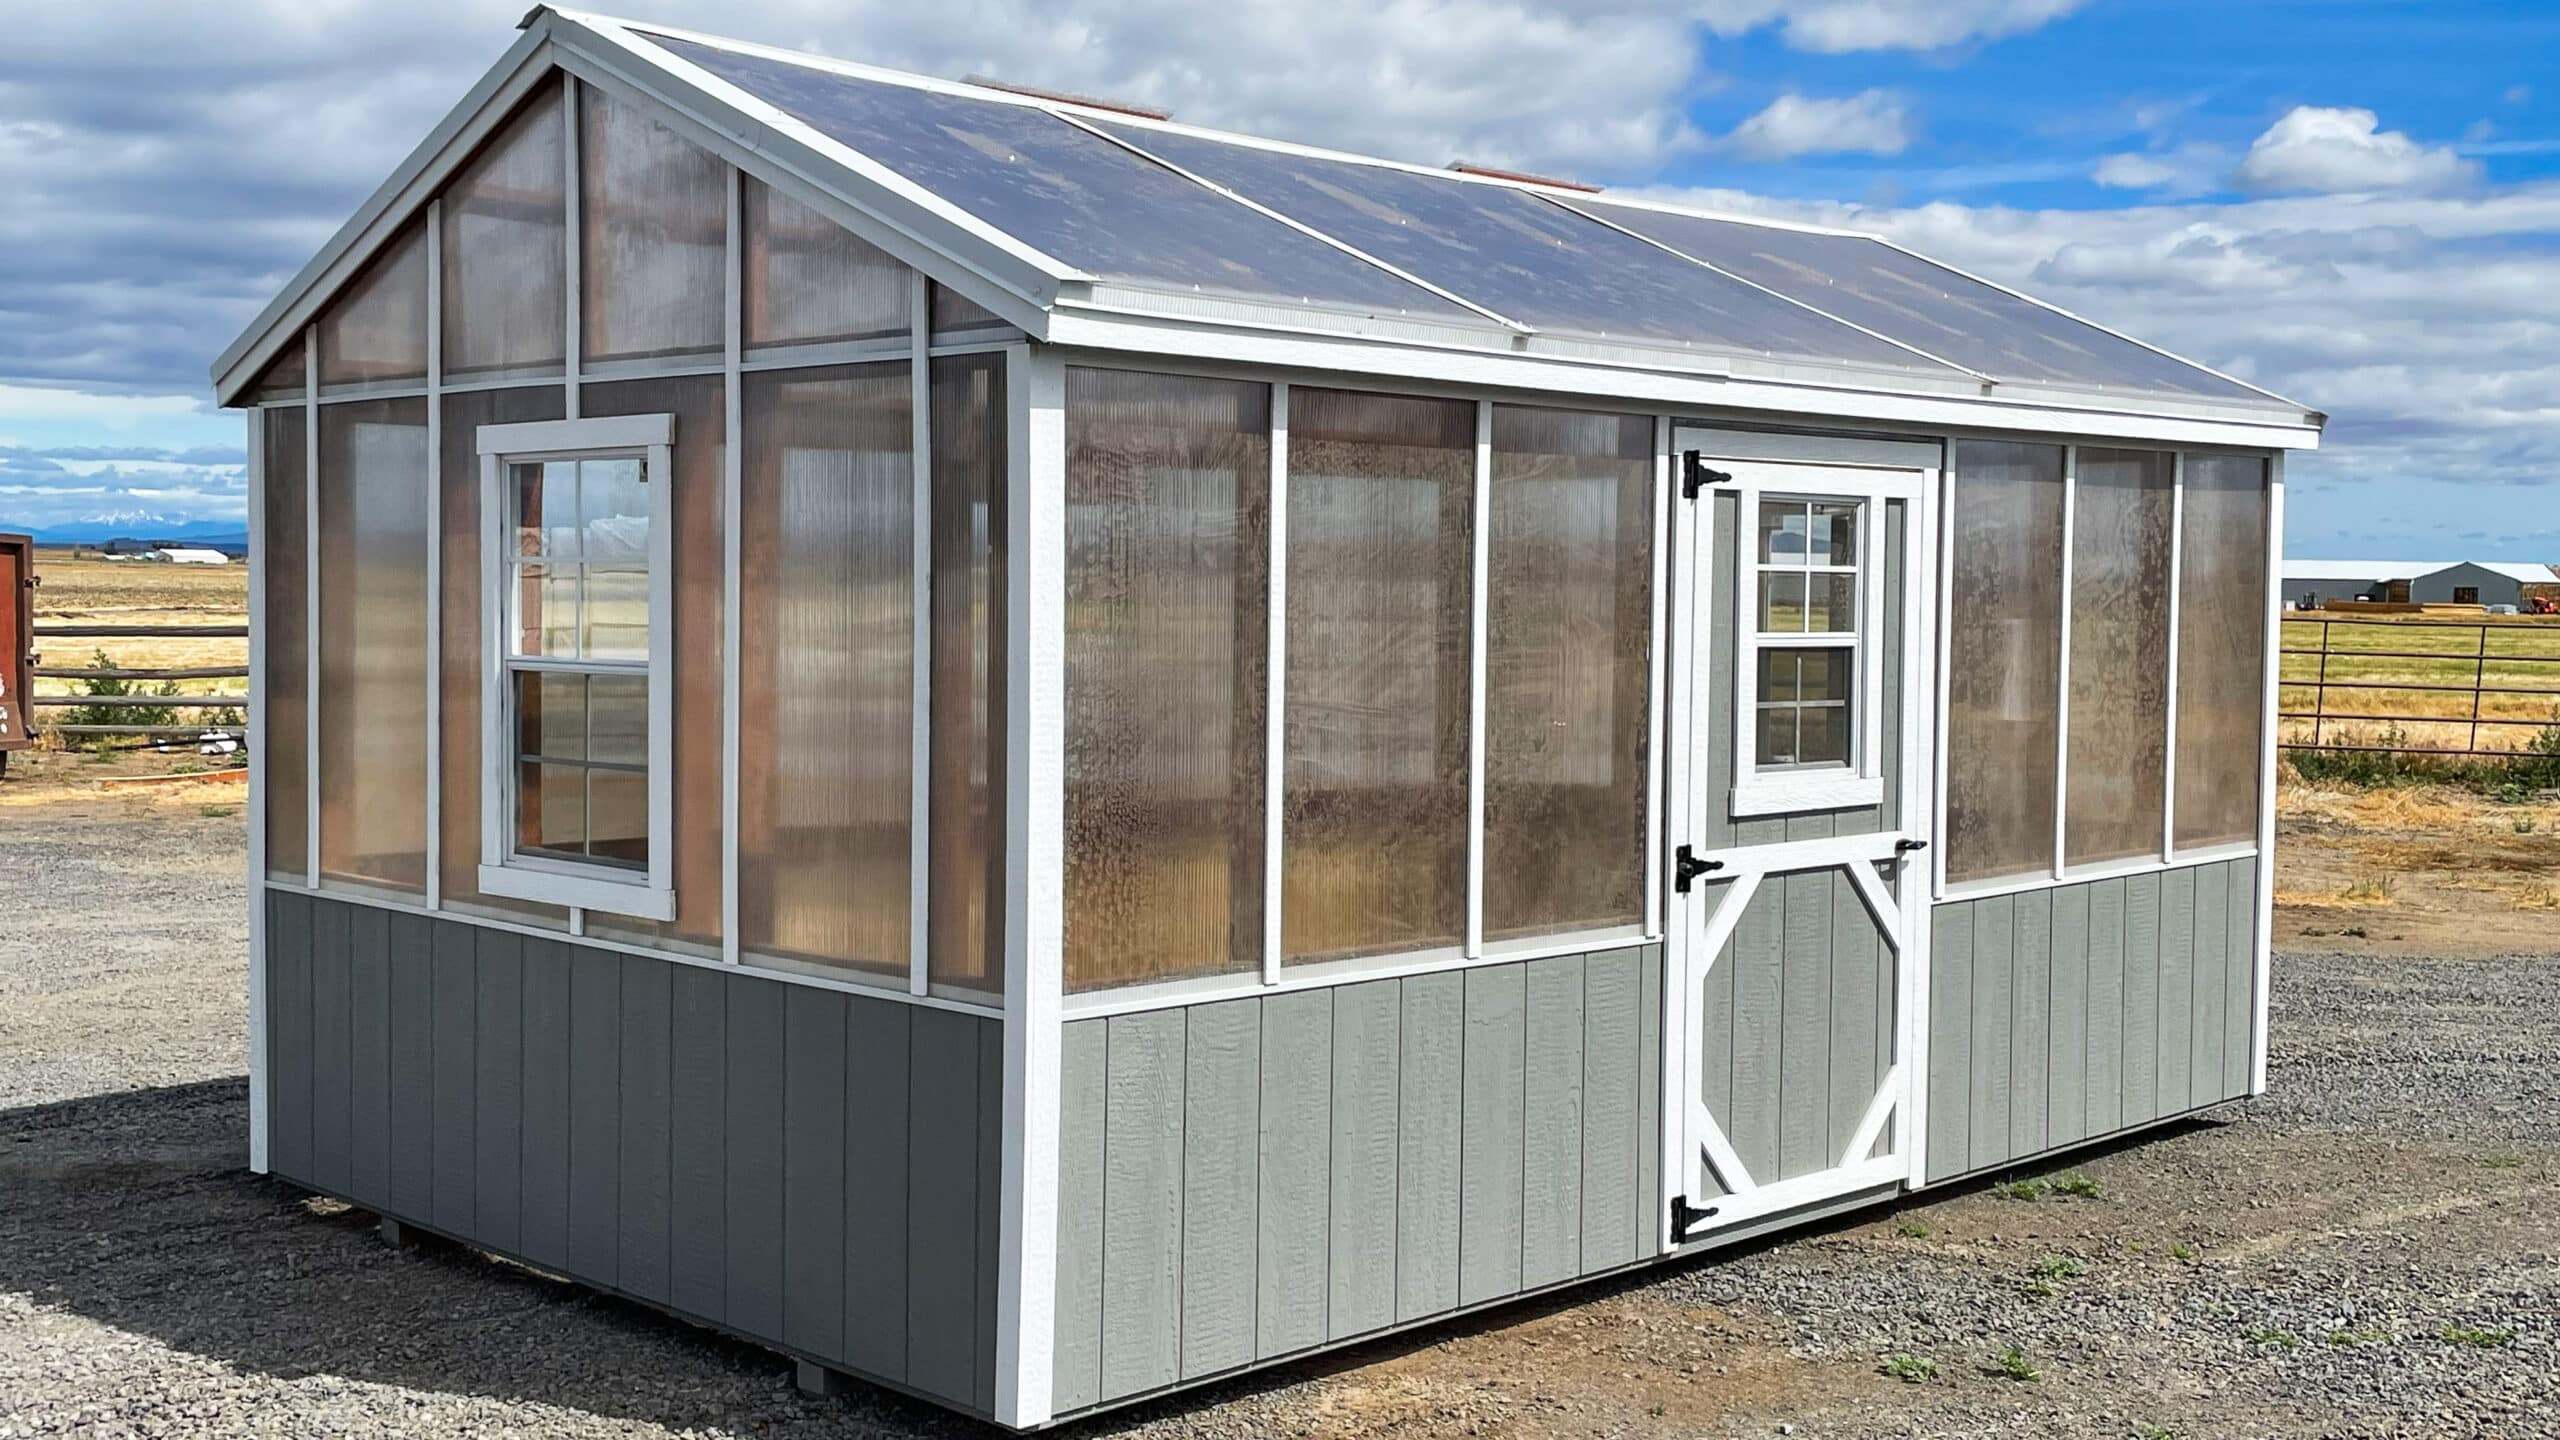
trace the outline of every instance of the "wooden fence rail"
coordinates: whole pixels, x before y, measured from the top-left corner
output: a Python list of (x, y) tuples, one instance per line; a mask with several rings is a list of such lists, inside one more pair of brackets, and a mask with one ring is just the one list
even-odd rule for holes
[[(248, 693), (209, 694), (39, 695), (27, 699), (31, 710), (89, 708), (95, 713), (156, 708), (170, 710), (233, 710), (245, 715), (252, 702)], [(157, 625), (55, 624), (33, 626), (35, 639), (248, 639), (247, 625)], [(237, 665), (162, 667), (37, 667), (35, 678), (81, 681), (152, 681), (248, 679), (251, 671), (245, 662)], [(245, 734), (246, 724), (205, 719), (154, 723), (56, 723), (47, 728), (65, 736)]]

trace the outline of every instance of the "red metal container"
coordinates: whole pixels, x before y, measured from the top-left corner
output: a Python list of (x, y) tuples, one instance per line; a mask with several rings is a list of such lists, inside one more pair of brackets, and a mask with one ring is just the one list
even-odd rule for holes
[(0, 534), (0, 767), (5, 767), (7, 753), (33, 744), (32, 681), (32, 624), (34, 576), (34, 549), (31, 537), (23, 534)]

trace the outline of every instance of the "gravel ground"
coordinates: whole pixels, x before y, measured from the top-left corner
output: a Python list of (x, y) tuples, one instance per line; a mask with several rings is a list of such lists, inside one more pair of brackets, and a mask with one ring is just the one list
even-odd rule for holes
[[(2560, 1078), (2553, 1015), (2560, 955), (2447, 958), (2284, 954), (2278, 967), (2273, 1093), (2210, 1122), (2171, 1128), (2040, 1173), (2095, 1182), (2094, 1196), (1979, 1185), (1744, 1251), (1084, 1424), (1078, 1435), (1633, 1436), (2516, 1436), (2560, 1433)], [(245, 1174), (239, 819), (217, 803), (163, 799), (0, 806), (0, 1437), (306, 1435), (764, 1436), (988, 1433), (866, 1388), (827, 1401), (799, 1397), (781, 1360), (626, 1305), (450, 1248), (387, 1249), (364, 1216)], [(1906, 1382), (1879, 1372), (1894, 1355), (1935, 1374)]]

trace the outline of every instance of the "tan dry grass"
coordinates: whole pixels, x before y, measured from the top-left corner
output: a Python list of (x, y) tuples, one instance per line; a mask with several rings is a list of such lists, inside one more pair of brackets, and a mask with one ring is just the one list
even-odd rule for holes
[[(61, 624), (162, 626), (247, 624), (247, 566), (200, 566), (79, 558), (64, 550), (39, 551), (36, 570), (41, 580), (34, 617), (38, 627)], [(49, 668), (89, 667), (100, 650), (123, 668), (198, 668), (247, 664), (248, 646), (246, 639), (144, 638), (38, 638), (37, 646)], [(246, 693), (246, 679), (232, 679), (178, 681), (182, 694)], [(39, 695), (85, 694), (81, 681), (47, 678), (35, 682)]]

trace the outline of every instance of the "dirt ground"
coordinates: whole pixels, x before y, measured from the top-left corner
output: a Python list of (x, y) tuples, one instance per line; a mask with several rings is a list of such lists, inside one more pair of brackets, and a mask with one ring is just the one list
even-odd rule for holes
[[(2560, 883), (2560, 805), (2506, 807), (2441, 793), (2288, 790), (2284, 796), (2271, 1094), (2216, 1117), (1825, 1228), (1079, 1425), (1087, 1436), (1869, 1436), (2519, 1436), (2560, 1434), (2560, 1274), (2560, 913), (2535, 898)], [(813, 1436), (989, 1433), (873, 1390), (808, 1400), (773, 1355), (452, 1248), (388, 1249), (362, 1215), (245, 1174), (244, 911), (238, 790), (212, 781), (111, 789), (74, 756), (0, 783), (0, 1436), (282, 1435)]]

